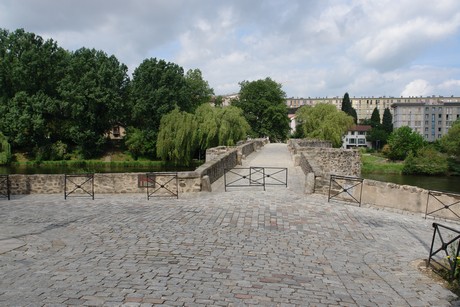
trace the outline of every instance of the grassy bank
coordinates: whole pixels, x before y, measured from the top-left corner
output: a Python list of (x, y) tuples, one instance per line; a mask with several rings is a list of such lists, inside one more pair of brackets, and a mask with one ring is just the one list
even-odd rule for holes
[(362, 153), (361, 155), (362, 169), (362, 173), (368, 173), (391, 174), (401, 174), (403, 168), (404, 162), (392, 162), (385, 158), (380, 156), (366, 153)]

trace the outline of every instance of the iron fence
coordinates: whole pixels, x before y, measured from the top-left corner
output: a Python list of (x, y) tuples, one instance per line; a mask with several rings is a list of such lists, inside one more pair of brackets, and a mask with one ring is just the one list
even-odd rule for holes
[(225, 191), (227, 191), (227, 188), (240, 187), (262, 187), (265, 192), (266, 186), (284, 185), (283, 186), (287, 187), (288, 175), (287, 168), (265, 167), (250, 167), (248, 168), (242, 168), (224, 169), (224, 179)]
[(178, 172), (153, 172), (151, 173), (147, 173), (146, 176), (147, 198), (149, 199), (152, 197), (174, 197), (179, 198), (179, 193)]
[[(328, 197), (328, 202), (333, 198), (345, 193), (348, 197), (342, 199), (353, 201), (361, 205), (362, 195), (363, 178), (335, 175), (331, 175), (330, 179)], [(355, 187), (359, 188), (359, 198), (357, 198), (349, 191), (353, 191)], [(331, 195), (333, 188), (335, 193)]]
[(4, 197), (10, 200), (10, 184), (9, 175), (0, 175), (0, 197)]
[[(460, 215), (456, 212), (451, 209), (454, 205), (460, 204), (460, 194), (451, 193), (447, 192), (435, 191), (429, 191), (428, 193), (426, 207), (425, 216), (425, 220), (428, 215), (433, 215), (438, 212), (442, 210), (447, 210), (460, 219)], [(429, 212), (428, 211), (429, 205), (431, 202), (437, 208)], [(450, 197), (450, 200), (445, 199)]]
[[(433, 223), (434, 231), (427, 266), (431, 265), (436, 272), (441, 274), (444, 269), (449, 273), (449, 277), (451, 280), (455, 278), (458, 270), (460, 243), (460, 231), (437, 223)], [(431, 263), (437, 264), (435, 266)]]
[(70, 196), (77, 197), (91, 197), (94, 201), (94, 174), (65, 174), (64, 195), (65, 199)]

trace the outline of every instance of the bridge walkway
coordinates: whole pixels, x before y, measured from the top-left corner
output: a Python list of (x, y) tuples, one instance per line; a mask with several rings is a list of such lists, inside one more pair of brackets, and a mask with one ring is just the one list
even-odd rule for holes
[[(272, 167), (287, 168), (288, 172), (288, 178), (287, 191), (290, 193), (296, 193), (303, 194), (305, 176), (299, 166), (295, 168), (293, 160), (286, 144), (280, 143), (271, 143), (266, 145), (260, 150), (253, 153), (244, 159), (242, 165), (235, 167), (238, 168), (261, 167)], [(221, 178), (212, 184), (212, 192), (223, 192), (225, 189), (223, 176)]]

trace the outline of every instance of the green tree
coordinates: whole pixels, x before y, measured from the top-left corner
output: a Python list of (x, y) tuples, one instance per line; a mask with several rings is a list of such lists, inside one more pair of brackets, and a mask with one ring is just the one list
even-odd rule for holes
[(289, 123), (289, 119), (287, 115), (287, 108), (285, 104), (285, 93), (282, 89), (282, 85), (267, 77), (266, 79), (249, 82), (250, 81), (244, 81), (240, 83), (240, 87), (239, 98), (233, 101), (232, 104), (242, 109), (245, 117), (256, 137), (261, 137), (268, 136), (271, 140), (278, 141), (286, 139), (290, 130)]
[(177, 108), (161, 118), (160, 130), (158, 134), (157, 147), (157, 155), (163, 160), (170, 160), (177, 164), (189, 165), (192, 160), (192, 155), (197, 147), (196, 138), (197, 123), (193, 114), (188, 113), (181, 111)]
[(355, 125), (356, 124), (358, 120), (356, 111), (352, 106), (352, 104), (348, 93), (345, 93), (343, 98), (342, 103), (341, 110), (347, 114), (353, 117), (354, 121)]
[(180, 111), (193, 111), (194, 108), (187, 99), (187, 87), (185, 78), (183, 68), (173, 63), (168, 63), (163, 60), (159, 60), (152, 58), (143, 61), (134, 71), (130, 89), (131, 93), (132, 109), (132, 125), (142, 130), (149, 130), (158, 131), (162, 117), (178, 107)]
[(457, 119), (450, 128), (447, 134), (442, 137), (440, 142), (441, 144), (442, 149), (449, 154), (456, 157), (458, 159), (460, 159), (460, 119)]
[(45, 148), (58, 139), (63, 126), (59, 123), (62, 116), (60, 106), (60, 96), (57, 90), (59, 84), (65, 74), (65, 68), (67, 64), (69, 53), (60, 47), (52, 40), (44, 40), (39, 36), (20, 29), (10, 33), (6, 30), (0, 30), (0, 130), (8, 136), (13, 147), (29, 151), (34, 151), (41, 147)]
[(391, 113), (389, 109), (390, 108), (385, 108), (383, 115), (382, 122), (382, 128), (389, 134), (393, 132), (392, 114)]
[(243, 112), (240, 108), (233, 106), (229, 106), (224, 108), (217, 108), (217, 117), (219, 125), (218, 138), (218, 145), (234, 146), (237, 142), (241, 140), (245, 140), (250, 130), (250, 127), (245, 118)]
[(346, 132), (349, 129), (353, 126), (354, 122), (353, 118), (342, 111), (337, 110), (336, 106), (329, 104), (318, 104), (313, 107), (311, 106), (303, 106), (296, 112), (298, 125), (297, 124), (297, 129), (301, 137), (305, 137), (331, 141), (334, 147), (340, 147), (342, 143), (342, 137)]
[(11, 160), (11, 147), (6, 137), (0, 132), (0, 165), (4, 165), (8, 164)]
[(442, 175), (448, 173), (448, 164), (447, 157), (443, 154), (439, 152), (432, 146), (426, 146), (417, 150), (417, 153), (415, 154), (411, 151), (408, 155), (404, 162), (404, 167), (402, 171), (405, 174), (413, 174), (436, 175)]
[(67, 120), (65, 132), (69, 141), (77, 145), (83, 157), (87, 158), (101, 153), (106, 142), (105, 134), (116, 124), (122, 120), (127, 112), (127, 105), (125, 104), (128, 81), (126, 65), (122, 64), (113, 56), (108, 56), (104, 52), (83, 48), (72, 53), (66, 71), (66, 75), (60, 83), (59, 90), (62, 100), (63, 115)]
[(371, 128), (380, 127), (381, 124), (380, 119), (380, 115), (379, 111), (376, 106), (373, 111), (370, 120), (370, 125), (373, 127)]
[(193, 112), (197, 107), (204, 103), (209, 103), (214, 93), (213, 89), (209, 86), (208, 82), (203, 79), (201, 71), (197, 69), (187, 71), (185, 78), (187, 89), (187, 95), (189, 98), (189, 105), (187, 108), (189, 112)]
[(418, 133), (414, 131), (408, 126), (404, 126), (397, 129), (391, 133), (388, 139), (388, 145), (389, 147), (387, 155), (391, 160), (404, 160), (411, 152), (415, 155), (418, 149), (419, 149), (424, 145), (424, 141), (422, 136)]

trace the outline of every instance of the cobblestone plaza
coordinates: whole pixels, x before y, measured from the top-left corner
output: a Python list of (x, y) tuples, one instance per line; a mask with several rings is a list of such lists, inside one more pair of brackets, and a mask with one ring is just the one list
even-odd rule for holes
[(289, 183), (287, 188), (280, 186), (269, 187), (264, 191), (258, 187), (234, 189), (224, 192), (220, 181), (213, 184), (213, 192), (182, 195), (178, 198), (155, 198), (148, 200), (145, 194), (96, 195), (95, 200), (88, 198), (72, 198), (64, 199), (63, 195), (29, 195), (13, 196), (12, 200), (0, 199), (0, 306), (7, 306), (245, 306), (451, 306), (456, 296), (428, 277), (419, 272), (415, 264), (428, 257), (433, 230), (430, 222), (419, 215), (395, 213), (334, 201), (328, 202), (325, 195), (304, 195), (299, 182), (302, 173), (294, 168), (284, 145), (270, 144), (244, 163), (262, 166), (286, 164), (289, 169)]

